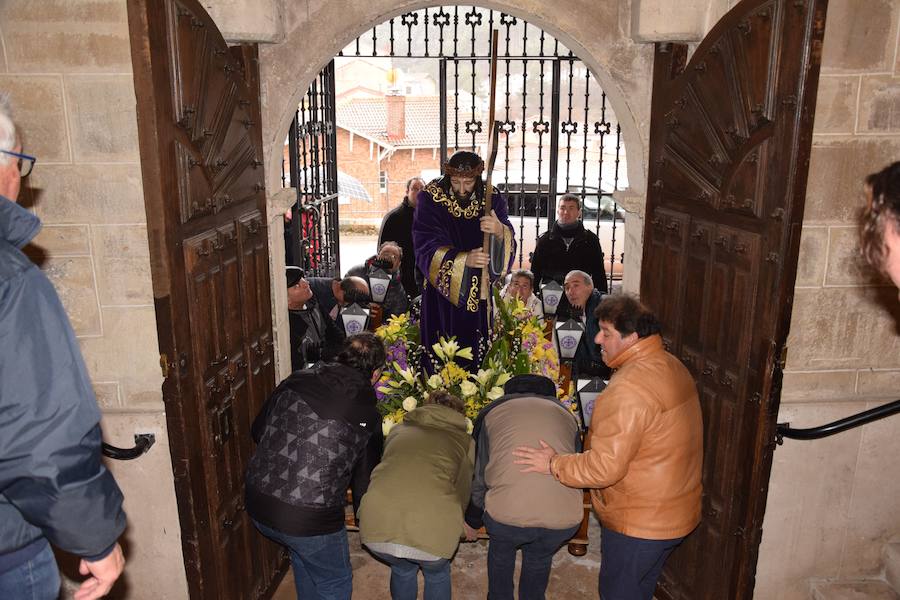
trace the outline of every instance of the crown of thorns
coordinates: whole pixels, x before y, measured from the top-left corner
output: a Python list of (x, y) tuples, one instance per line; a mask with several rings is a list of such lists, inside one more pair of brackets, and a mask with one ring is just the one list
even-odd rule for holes
[(450, 177), (475, 178), (481, 175), (484, 169), (484, 161), (480, 161), (476, 166), (467, 168), (457, 168), (447, 164), (444, 170), (446, 175)]

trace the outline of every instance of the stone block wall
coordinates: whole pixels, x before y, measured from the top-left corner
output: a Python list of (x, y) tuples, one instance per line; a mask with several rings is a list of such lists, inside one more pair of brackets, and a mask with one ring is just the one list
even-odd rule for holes
[(135, 98), (125, 0), (6, 0), (0, 4), (0, 90), (10, 91), (25, 150), (39, 157), (35, 169), (26, 182), (20, 201), (42, 219), (44, 227), (29, 250), (56, 287), (75, 330), (102, 409), (105, 441), (130, 448), (135, 432), (156, 432), (158, 442), (147, 456), (131, 462), (108, 462), (124, 492), (129, 524), (123, 542), (129, 566), (118, 590), (131, 598), (184, 598), (186, 588), (161, 386), (159, 359), (138, 145)]
[[(862, 179), (900, 157), (900, 65), (897, 61), (900, 4), (892, 0), (830, 0), (828, 12), (805, 212), (780, 419), (800, 428), (821, 425), (900, 397), (900, 312), (895, 291), (860, 262), (856, 216), (864, 200)], [(895, 475), (895, 457), (900, 454), (900, 419), (895, 417), (819, 441), (787, 441), (775, 451), (757, 580), (757, 598), (776, 599), (809, 598), (808, 581), (813, 578), (854, 578), (879, 574), (881, 545), (900, 534), (900, 482)]]

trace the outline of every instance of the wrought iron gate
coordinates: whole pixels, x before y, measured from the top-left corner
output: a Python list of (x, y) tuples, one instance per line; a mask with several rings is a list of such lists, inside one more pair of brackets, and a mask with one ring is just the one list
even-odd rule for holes
[[(439, 63), (441, 163), (457, 148), (485, 151), (490, 35), (493, 28), (500, 29), (496, 118), (501, 122), (500, 150), (493, 181), (507, 196), (510, 217), (517, 229), (520, 266), (530, 266), (530, 253), (538, 236), (553, 225), (558, 197), (571, 192), (582, 198), (584, 226), (597, 232), (604, 250), (609, 283), (620, 277), (624, 256), (621, 239), (624, 216), (613, 199), (613, 192), (627, 185), (620, 127), (601, 87), (583, 62), (553, 37), (516, 16), (471, 6), (442, 6), (410, 12), (380, 24), (345, 48), (338, 56), (410, 59), (433, 59)], [(328, 215), (332, 215), (336, 253), (336, 189), (322, 190), (312, 187), (313, 197), (324, 198), (331, 194)], [(323, 88), (322, 76), (310, 89), (307, 99)], [(334, 62), (323, 73), (329, 72), (333, 88)], [(333, 112), (321, 121), (334, 124)]]
[(283, 161), (282, 178), (284, 186), (296, 187), (298, 201), (292, 206), (290, 226), (286, 225), (287, 264), (302, 266), (309, 275), (332, 276), (340, 273), (338, 214), (338, 187), (336, 143), (334, 61), (331, 61), (312, 83), (298, 108), (289, 131), (287, 165)]

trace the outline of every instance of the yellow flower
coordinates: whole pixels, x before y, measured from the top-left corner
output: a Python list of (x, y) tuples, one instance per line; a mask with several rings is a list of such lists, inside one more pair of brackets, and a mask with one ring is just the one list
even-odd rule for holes
[(468, 417), (466, 417), (466, 423), (467, 433), (471, 434), (474, 428), (474, 425), (472, 420)]
[(385, 416), (382, 423), (382, 428), (383, 436), (387, 437), (387, 436), (396, 423), (391, 416)]
[(441, 380), (445, 387), (451, 387), (464, 381), (468, 378), (468, 373), (453, 362), (448, 362), (440, 371)]
[(497, 379), (495, 383), (496, 386), (502, 386), (510, 380), (512, 376), (507, 372), (501, 372)]

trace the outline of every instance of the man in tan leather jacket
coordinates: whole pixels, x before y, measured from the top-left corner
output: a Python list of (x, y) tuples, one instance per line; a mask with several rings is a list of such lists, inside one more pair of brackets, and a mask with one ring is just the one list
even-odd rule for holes
[(615, 371), (607, 388), (598, 399), (592, 416), (588, 449), (582, 453), (560, 455), (541, 440), (541, 448), (519, 447), (514, 453), (524, 472), (535, 471), (550, 474), (568, 487), (591, 488), (592, 502), (602, 525), (600, 587), (601, 600), (651, 600), (664, 563), (671, 551), (699, 524), (701, 507), (702, 436), (702, 418), (695, 382), (680, 361), (663, 349), (659, 322), (649, 310), (629, 295), (608, 296), (596, 309), (601, 328), (595, 342), (602, 346), (602, 360)]

